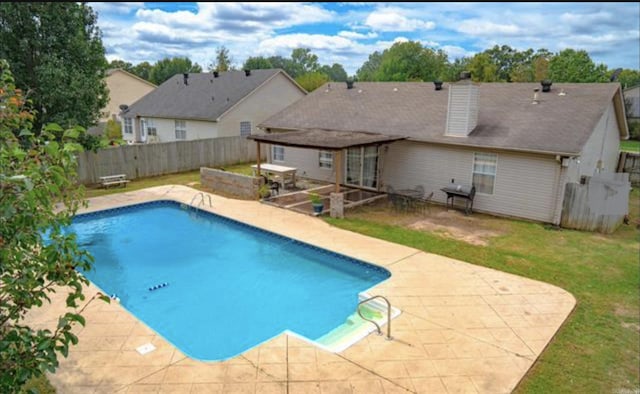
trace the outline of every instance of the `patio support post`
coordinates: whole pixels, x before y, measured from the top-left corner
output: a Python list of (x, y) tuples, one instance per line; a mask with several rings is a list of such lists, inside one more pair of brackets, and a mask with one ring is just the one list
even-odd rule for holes
[(261, 173), (260, 165), (261, 159), (260, 141), (256, 141), (257, 145), (257, 167), (256, 172), (257, 172), (256, 176), (260, 177)]
[(342, 171), (342, 150), (337, 150), (336, 152), (335, 150), (334, 160), (335, 164), (334, 166), (336, 170), (335, 177), (335, 192), (338, 193), (340, 192), (340, 187)]

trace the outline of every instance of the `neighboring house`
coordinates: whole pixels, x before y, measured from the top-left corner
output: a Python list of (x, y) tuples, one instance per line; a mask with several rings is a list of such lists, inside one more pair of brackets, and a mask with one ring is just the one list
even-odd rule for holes
[(235, 136), (246, 136), (258, 132), (256, 125), (305, 96), (307, 92), (283, 71), (278, 69), (231, 71), (216, 73), (192, 73), (175, 75), (152, 92), (131, 105), (121, 113), (123, 120), (123, 135), (126, 140), (133, 142), (161, 142)]
[(109, 92), (109, 99), (106, 107), (102, 109), (98, 125), (88, 129), (89, 133), (100, 136), (103, 132), (106, 122), (111, 119), (120, 122), (121, 120), (118, 115), (120, 112), (120, 105), (130, 105), (156, 88), (156, 85), (141, 78), (122, 69), (109, 69), (106, 73), (105, 81)]
[[(474, 210), (559, 224), (565, 184), (599, 172), (615, 172), (618, 158), (619, 140), (629, 138), (622, 95), (619, 83), (597, 84), (554, 84), (549, 92), (538, 92), (540, 85), (532, 83), (490, 83), (474, 84), (468, 80), (446, 85), (437, 91), (432, 83), (358, 82), (350, 89), (344, 84), (328, 83), (258, 126), (268, 131), (265, 138), (271, 138), (270, 161), (297, 168), (299, 175), (321, 180), (334, 181), (336, 167), (344, 170), (340, 175), (345, 184), (384, 192), (386, 186), (402, 189), (423, 185), (427, 193), (434, 192), (434, 201), (445, 202), (446, 194), (440, 190), (451, 183), (476, 186)], [(332, 135), (333, 145), (321, 140), (323, 132)], [(301, 147), (329, 146), (324, 152)], [(335, 153), (345, 159), (337, 164), (333, 159)], [(406, 138), (392, 143), (393, 136)], [(303, 142), (306, 134), (312, 143)]]
[(640, 122), (640, 85), (623, 90), (625, 101), (627, 105), (627, 119), (631, 122)]

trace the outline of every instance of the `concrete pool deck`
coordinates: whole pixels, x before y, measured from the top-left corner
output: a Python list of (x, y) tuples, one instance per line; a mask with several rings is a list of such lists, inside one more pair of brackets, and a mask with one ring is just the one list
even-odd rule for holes
[[(201, 362), (188, 358), (116, 302), (93, 301), (85, 310), (86, 326), (76, 328), (80, 343), (70, 349), (69, 358), (60, 358), (60, 368), (48, 378), (60, 393), (400, 393), (510, 393), (529, 369), (575, 306), (575, 299), (571, 294), (555, 286), (417, 250), (332, 227), (319, 219), (253, 201), (234, 200), (211, 194), (212, 208), (208, 208), (208, 199), (201, 208), (384, 267), (391, 271), (392, 278), (368, 291), (373, 295), (384, 295), (403, 313), (392, 321), (392, 342), (374, 333), (339, 354), (327, 352), (293, 335), (283, 334), (232, 359), (222, 362)], [(86, 212), (149, 201), (167, 199), (188, 203), (200, 192), (185, 186), (161, 186), (90, 199)], [(65, 294), (55, 294), (52, 304), (31, 312), (27, 321), (35, 328), (54, 327), (64, 306)], [(142, 356), (134, 349), (146, 343), (153, 343), (157, 350)], [(99, 290), (92, 285), (84, 290), (88, 300)]]

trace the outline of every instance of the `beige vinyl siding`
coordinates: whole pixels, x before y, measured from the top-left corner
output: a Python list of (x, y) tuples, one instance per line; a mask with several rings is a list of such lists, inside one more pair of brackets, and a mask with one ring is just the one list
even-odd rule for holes
[(470, 83), (465, 84), (452, 84), (449, 88), (449, 96), (446, 129), (446, 136), (467, 137), (472, 130), (476, 127), (478, 114), (478, 87)]
[(442, 203), (446, 202), (446, 194), (440, 190), (454, 179), (454, 183), (470, 185), (472, 180), (473, 152), (489, 152), (497, 154), (497, 168), (493, 195), (476, 194), (473, 207), (479, 211), (548, 222), (553, 222), (556, 205), (556, 193), (561, 167), (554, 157), (548, 156), (452, 147), (404, 141), (391, 144), (385, 155), (382, 178), (385, 185), (390, 185), (397, 189), (408, 188), (423, 184), (427, 193), (434, 191), (434, 200)]
[(306, 95), (286, 77), (282, 73), (278, 73), (271, 79), (264, 84), (251, 94), (246, 97), (228, 112), (219, 118), (219, 137), (240, 136), (240, 122), (247, 121), (251, 122), (252, 128), (252, 134), (262, 133), (257, 127), (258, 124), (302, 98)]
[[(218, 127), (215, 122), (188, 120), (186, 120), (186, 140), (190, 140), (199, 139), (220, 137), (217, 131)], [(147, 136), (147, 142), (151, 143), (158, 142), (166, 142), (175, 141), (175, 119), (153, 118), (145, 118), (148, 119), (152, 119), (157, 130), (157, 134), (156, 138)]]
[(595, 173), (599, 160), (602, 160), (603, 171), (611, 173), (615, 172), (619, 154), (620, 137), (619, 128), (616, 117), (613, 103), (610, 103), (595, 128), (593, 133), (583, 148), (580, 157), (579, 172), (579, 176), (585, 175), (591, 176)]
[(321, 168), (319, 165), (319, 151), (315, 149), (306, 149), (289, 147), (285, 147), (285, 161), (277, 163), (286, 166), (297, 168), (297, 176), (305, 177), (318, 180), (332, 182), (335, 180), (335, 168)]
[(120, 111), (120, 104), (130, 105), (156, 88), (150, 83), (145, 82), (120, 70), (115, 70), (113, 73), (105, 78), (107, 87), (109, 91), (109, 100), (106, 106), (101, 113), (101, 121), (106, 121), (112, 118), (113, 115), (118, 115)]

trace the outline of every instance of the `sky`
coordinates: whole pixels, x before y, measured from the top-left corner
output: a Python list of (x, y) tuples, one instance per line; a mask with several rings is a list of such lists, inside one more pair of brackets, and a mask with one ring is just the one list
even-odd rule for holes
[(383, 51), (395, 42), (408, 40), (419, 41), (426, 47), (445, 50), (451, 60), (464, 56), (470, 56), (496, 45), (508, 45), (519, 50), (545, 48), (553, 52), (568, 48), (586, 50), (595, 62), (605, 64), (610, 68), (625, 68), (640, 69), (640, 3), (388, 3), (364, 2), (334, 3), (131, 3), (88, 3), (97, 13), (108, 60), (120, 59), (135, 64), (145, 61), (152, 63), (165, 57), (186, 56), (207, 69), (215, 57), (216, 50), (222, 46), (228, 49), (234, 65), (239, 68), (248, 56), (290, 56), (292, 50), (299, 47), (309, 48), (319, 59), (319, 64), (341, 63), (349, 75), (353, 75), (373, 51)]

